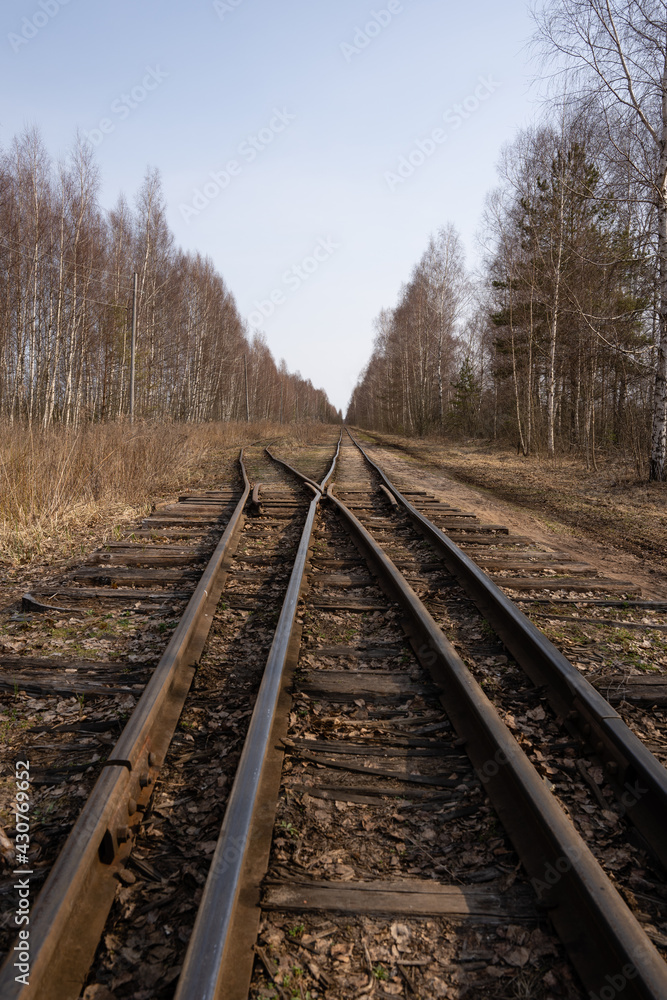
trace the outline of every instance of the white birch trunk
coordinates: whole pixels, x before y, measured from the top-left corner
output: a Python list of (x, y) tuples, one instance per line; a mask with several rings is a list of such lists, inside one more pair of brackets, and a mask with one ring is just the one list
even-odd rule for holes
[(659, 173), (660, 183), (657, 209), (658, 215), (659, 321), (659, 342), (654, 387), (653, 413), (649, 478), (654, 481), (662, 481), (665, 476), (665, 462), (667, 439), (667, 59), (662, 81), (662, 133), (661, 137)]
[(559, 313), (561, 269), (562, 264), (564, 229), (564, 178), (561, 171), (560, 178), (558, 232), (558, 245), (554, 273), (554, 288), (551, 321), (549, 331), (549, 341), (547, 379), (547, 455), (554, 458), (555, 450), (554, 430), (555, 424), (556, 372), (556, 351)]

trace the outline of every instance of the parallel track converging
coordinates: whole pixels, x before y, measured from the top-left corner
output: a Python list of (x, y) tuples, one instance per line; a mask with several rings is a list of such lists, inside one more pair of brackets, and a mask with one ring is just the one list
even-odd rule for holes
[[(261, 941), (273, 914), (365, 914), (382, 921), (398, 915), (408, 937), (412, 920), (461, 921), (484, 930), (504, 922), (554, 930), (587, 991), (595, 993), (623, 978), (623, 997), (667, 997), (667, 967), (660, 933), (649, 934), (629, 905), (623, 883), (603, 867), (578, 818), (572, 785), (546, 778), (559, 770), (539, 762), (538, 746), (571, 755), (576, 780), (590, 793), (590, 759), (602, 775), (592, 791), (618, 845), (628, 836), (660, 877), (666, 864), (667, 771), (609, 703), (506, 595), (538, 590), (578, 584), (560, 555), (535, 551), (530, 543), (429, 497), (423, 489), (396, 486), (350, 434), (340, 440), (321, 482), (268, 451), (249, 478), (240, 458), (242, 484), (207, 567), (38, 897), (31, 920), (31, 985), (16, 984), (9, 959), (0, 974), (3, 998), (79, 997), (124, 870), (147, 813), (221, 597), (238, 608), (257, 609), (255, 582), (273, 578), (261, 559), (237, 550), (250, 524), (262, 540), (289, 523), (292, 551), (276, 549), (280, 608), (221, 827), (173, 995), (178, 1000), (254, 997), (260, 965), (278, 993), (286, 997), (284, 971)], [(181, 586), (187, 546), (161, 553), (134, 539), (111, 548), (75, 576), (79, 586), (60, 588), (58, 600), (94, 599), (94, 581), (135, 596), (140, 576), (150, 585), (156, 561), (163, 585)], [(219, 513), (232, 494), (184, 496), (181, 511), (156, 512), (143, 531), (188, 532), (209, 507)], [(378, 881), (369, 830), (405, 846)], [(428, 958), (404, 962), (394, 959), (409, 993), (428, 990)], [(524, 701), (542, 722), (543, 744), (515, 723), (512, 696)], [(465, 849), (481, 822), (492, 831), (497, 817), (503, 828), (472, 861)], [(598, 578), (588, 588), (612, 601), (632, 593)], [(477, 662), (480, 622), (488, 624), (491, 669)], [(315, 989), (333, 988), (320, 960), (308, 964)], [(305, 959), (322, 953), (302, 931), (293, 945)], [(338, 816), (347, 833), (336, 851), (326, 817)], [(362, 960), (371, 993), (377, 972), (365, 943)], [(57, 597), (35, 589), (24, 605), (27, 611)], [(418, 835), (428, 816), (429, 844)], [(324, 923), (320, 937), (335, 934), (334, 924)], [(480, 972), (479, 995), (491, 988)], [(445, 638), (459, 629), (457, 646)]]

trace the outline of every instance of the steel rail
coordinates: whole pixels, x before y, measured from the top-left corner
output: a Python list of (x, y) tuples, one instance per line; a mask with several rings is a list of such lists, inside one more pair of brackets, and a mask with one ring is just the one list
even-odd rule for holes
[(597, 996), (610, 990), (631, 1000), (663, 1000), (667, 993), (667, 965), (536, 770), (483, 691), (407, 581), (364, 526), (329, 487), (325, 496), (345, 522), (390, 599), (397, 600), (406, 615), (406, 626), (414, 651), (441, 690), (441, 701), (458, 735), (465, 741), (465, 749), (531, 879), (531, 883), (586, 987)]
[(264, 449), (266, 453), (275, 463), (280, 465), (292, 474), (301, 482), (309, 485), (323, 494), (327, 488), (335, 470), (338, 460), (342, 443), (343, 431), (341, 430), (335, 452), (329, 469), (323, 479), (318, 485), (312, 478), (306, 475), (282, 459), (272, 454), (268, 447)]
[(556, 715), (591, 746), (602, 761), (608, 781), (627, 814), (663, 865), (667, 869), (667, 771), (652, 753), (628, 727), (616, 711), (577, 669), (470, 558), (400, 492), (377, 464), (373, 462), (348, 429), (348, 434), (367, 462), (409, 515), (413, 522), (438, 548), (446, 565), (535, 685), (542, 686)]
[(55, 862), (29, 917), (30, 970), (28, 986), (17, 982), (12, 949), (0, 972), (0, 996), (5, 1000), (75, 1000), (79, 997), (119, 883), (115, 877), (127, 860), (190, 687), (224, 585), (227, 569), (243, 525), (243, 512), (250, 490), (241, 450), (238, 460), (244, 483), (243, 493), (168, 645)]
[[(280, 615), (268, 657), (218, 839), (177, 987), (174, 1000), (220, 1000), (229, 996), (231, 978), (242, 975), (238, 969), (230, 969), (230, 951), (239, 945), (234, 939), (238, 902), (244, 891), (244, 874), (252, 846), (252, 831), (257, 812), (262, 806), (260, 794), (283, 677), (294, 629), (299, 597), (302, 591), (316, 513), (326, 485), (334, 471), (342, 438), (341, 433), (331, 466), (321, 484), (301, 475), (266, 451), (269, 456), (295, 473), (315, 494), (310, 504)], [(252, 969), (253, 954), (251, 941), (244, 958)]]

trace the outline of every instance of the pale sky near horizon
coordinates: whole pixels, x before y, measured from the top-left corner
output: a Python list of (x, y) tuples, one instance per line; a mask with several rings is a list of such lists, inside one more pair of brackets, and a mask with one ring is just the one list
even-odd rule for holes
[(537, 115), (526, 43), (532, 28), (525, 0), (454, 5), (431, 0), (281, 0), (203, 0), (186, 5), (175, 0), (115, 0), (5, 0), (1, 14), (0, 146), (5, 147), (27, 125), (37, 125), (53, 158), (65, 156), (78, 126), (91, 136), (101, 171), (103, 207), (111, 208), (122, 190), (132, 202), (149, 164), (161, 170), (169, 223), (180, 246), (210, 255), (236, 299), (241, 315), (264, 333), (273, 355), (321, 387), (342, 410), (372, 347), (374, 318), (383, 307), (392, 307), (433, 232), (451, 220), (462, 234), (471, 265), (480, 258), (476, 237), (486, 194), (496, 184), (495, 167), (501, 147)]

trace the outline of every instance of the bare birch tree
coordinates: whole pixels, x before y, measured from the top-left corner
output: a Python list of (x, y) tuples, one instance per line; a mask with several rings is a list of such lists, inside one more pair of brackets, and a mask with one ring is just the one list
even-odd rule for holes
[(28, 128), (0, 157), (0, 418), (42, 423), (43, 428), (58, 420), (75, 426), (84, 421), (122, 418), (127, 412), (129, 361), (129, 312), (133, 271), (140, 273), (137, 416), (144, 418), (196, 421), (238, 419), (246, 414), (241, 361), (246, 354), (253, 359), (251, 408), (258, 418), (291, 420), (296, 413), (308, 420), (337, 420), (337, 412), (322, 390), (282, 367), (280, 373), (267, 345), (251, 346), (233, 297), (210, 259), (175, 249), (157, 172), (148, 170), (134, 212), (122, 198), (108, 214), (98, 203), (98, 175), (91, 149), (77, 138), (68, 159), (54, 169), (37, 130)]
[(545, 55), (568, 74), (569, 100), (578, 100), (597, 112), (604, 123), (613, 155), (633, 172), (645, 199), (652, 206), (655, 223), (655, 248), (658, 279), (657, 313), (658, 345), (655, 373), (649, 475), (651, 480), (664, 480), (667, 448), (667, 3), (663, 0), (542, 0), (534, 9), (538, 40)]

